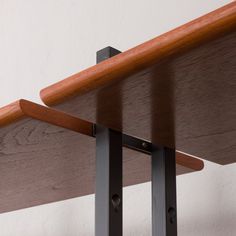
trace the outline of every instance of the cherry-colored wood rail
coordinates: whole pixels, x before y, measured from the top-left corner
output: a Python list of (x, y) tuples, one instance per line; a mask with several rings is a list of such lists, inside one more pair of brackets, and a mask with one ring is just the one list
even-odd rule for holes
[(46, 88), (41, 91), (41, 97), (44, 103), (94, 123), (99, 123), (122, 132), (168, 146), (175, 147), (179, 150), (221, 164), (228, 164), (236, 161), (236, 86), (235, 82), (236, 74), (236, 1), (151, 40), (100, 63)]
[(128, 75), (132, 75), (161, 61), (169, 57), (183, 53), (216, 38), (229, 32), (235, 31), (236, 23), (236, 1), (235, 1), (227, 5), (197, 19), (155, 38), (129, 50), (74, 75), (61, 81), (42, 89), (40, 93), (42, 100), (49, 106), (55, 105), (61, 103), (71, 97), (86, 93), (87, 92), (97, 88), (103, 86), (126, 79)]
[[(24, 208), (90, 194), (94, 192), (95, 158), (95, 140), (92, 136), (92, 123), (80, 119), (54, 109), (49, 108), (24, 100), (20, 100), (0, 109), (0, 194), (1, 198), (0, 205), (0, 213)], [(150, 180), (150, 159), (147, 155), (125, 148), (124, 149), (124, 186), (132, 185), (145, 182)], [(177, 174), (189, 173), (195, 171), (201, 170), (204, 166), (203, 161), (183, 153), (177, 152), (176, 162)]]
[[(39, 121), (45, 122), (52, 125), (60, 127), (93, 137), (93, 123), (86, 121), (68, 114), (55, 109), (49, 108), (29, 101), (27, 100), (21, 99), (4, 107), (0, 108), (0, 128), (24, 118), (30, 118), (35, 119)], [(197, 171), (202, 169), (204, 165), (202, 161), (187, 154), (183, 153), (177, 151), (176, 160), (177, 164), (185, 166), (189, 168)]]
[(78, 132), (82, 134), (92, 136), (93, 134), (93, 124), (90, 122), (72, 116), (66, 113), (37, 104), (23, 99), (19, 99), (21, 100), (16, 101), (0, 109), (0, 127), (4, 126), (20, 119), (29, 117), (38, 120), (57, 126), (61, 127)]

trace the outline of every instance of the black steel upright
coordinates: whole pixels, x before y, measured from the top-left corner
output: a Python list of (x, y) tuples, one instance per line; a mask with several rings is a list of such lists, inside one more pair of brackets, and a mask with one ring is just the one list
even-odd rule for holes
[(122, 52), (112, 47), (108, 46), (108, 47), (102, 49), (98, 51), (97, 50), (96, 62), (98, 63), (114, 56)]
[[(148, 142), (134, 137), (129, 136), (102, 126), (97, 124), (95, 133), (96, 139), (96, 173), (95, 220), (95, 236), (122, 236), (122, 150), (122, 145), (129, 148), (152, 155), (152, 236), (177, 236), (177, 221), (176, 198), (176, 166), (175, 149), (155, 146)], [(111, 47), (107, 47), (97, 52), (97, 63), (109, 58), (120, 53), (121, 52)]]
[(177, 221), (176, 198), (176, 166), (175, 149), (168, 148), (162, 147), (153, 147), (152, 158), (152, 236), (177, 236)]
[(122, 236), (122, 134), (107, 128), (97, 125), (96, 128), (96, 184), (95, 207), (95, 236)]
[[(122, 224), (122, 166), (122, 133), (107, 128), (100, 125), (96, 125), (96, 129), (95, 133), (96, 137), (96, 179), (95, 202), (95, 236), (122, 236), (123, 227)], [(97, 52), (97, 63), (98, 63), (110, 57), (119, 53), (119, 51), (110, 47), (104, 49)]]

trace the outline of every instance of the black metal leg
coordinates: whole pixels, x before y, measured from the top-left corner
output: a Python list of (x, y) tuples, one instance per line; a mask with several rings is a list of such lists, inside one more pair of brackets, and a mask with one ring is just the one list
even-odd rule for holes
[(108, 47), (102, 49), (98, 51), (97, 50), (96, 62), (99, 63), (118, 54), (122, 52), (112, 47), (108, 46)]
[[(123, 227), (122, 226), (122, 157), (122, 134), (118, 132), (112, 130), (99, 125), (96, 125), (96, 178), (95, 213), (95, 236), (122, 236)], [(111, 47), (107, 47), (97, 52), (97, 63), (101, 62), (107, 59), (120, 53), (118, 50)], [(119, 102), (115, 105), (118, 106)], [(99, 120), (99, 117), (96, 118)], [(98, 98), (99, 101), (99, 95)]]
[(95, 236), (122, 236), (123, 227), (122, 226), (122, 134), (107, 128), (97, 125), (96, 128), (96, 183), (95, 206)]
[[(96, 136), (97, 144), (96, 148), (97, 152), (96, 157), (96, 190), (95, 205), (96, 211), (95, 216), (95, 236), (122, 236), (122, 151), (122, 134), (107, 128), (100, 126), (96, 126)], [(176, 174), (175, 149), (154, 147), (151, 143), (127, 135), (123, 135), (123, 145), (129, 148), (149, 154), (152, 154), (152, 236), (177, 236), (176, 196)], [(97, 63), (107, 59), (120, 53), (121, 52), (111, 47), (107, 47), (97, 52)], [(115, 105), (118, 106), (119, 102)]]
[(175, 150), (173, 149), (161, 147), (161, 148), (154, 147), (152, 154), (152, 236), (177, 236), (177, 222), (176, 199), (176, 173)]

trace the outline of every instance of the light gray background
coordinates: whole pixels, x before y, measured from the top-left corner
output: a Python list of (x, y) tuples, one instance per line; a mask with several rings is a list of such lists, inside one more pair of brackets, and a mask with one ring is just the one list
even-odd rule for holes
[[(44, 87), (94, 64), (96, 51), (109, 45), (123, 51), (191, 20), (230, 2), (229, 0), (174, 0), (170, 1), (160, 0), (47, 0), (0, 0), (0, 94), (0, 106), (4, 105), (20, 98), (24, 98), (39, 102), (39, 90)], [(180, 236), (236, 236), (236, 164), (226, 166), (222, 166), (206, 162), (205, 170), (197, 173), (177, 177), (178, 213), (178, 230)], [(3, 214), (0, 215), (0, 236), (6, 236), (94, 236), (94, 195), (84, 197), (65, 201)], [(151, 226), (150, 183), (124, 188), (124, 236), (144, 236), (151, 235)]]

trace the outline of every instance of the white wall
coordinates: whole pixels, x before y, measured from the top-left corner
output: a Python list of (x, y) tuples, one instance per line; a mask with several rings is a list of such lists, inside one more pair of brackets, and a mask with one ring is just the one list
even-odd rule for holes
[[(109, 45), (123, 51), (169, 30), (199, 16), (230, 2), (229, 0), (175, 0), (169, 1), (159, 0), (45, 0), (0, 0), (0, 89), (0, 107), (19, 98), (26, 98), (40, 103), (39, 94), (40, 89), (52, 83), (62, 79), (95, 63), (95, 51)], [(178, 227), (180, 236), (231, 236), (236, 235), (236, 164), (225, 166), (221, 166), (207, 162), (205, 169), (201, 172), (177, 177), (178, 197)], [(43, 236), (58, 236), (93, 235), (94, 229), (94, 195), (84, 197), (13, 212), (0, 215), (0, 236)], [(151, 228), (150, 183), (124, 188), (124, 236), (151, 235)]]

